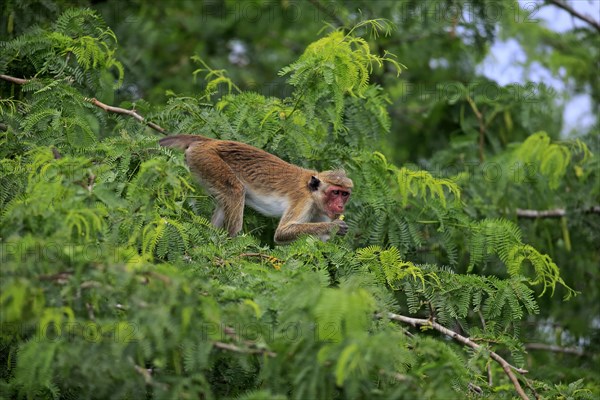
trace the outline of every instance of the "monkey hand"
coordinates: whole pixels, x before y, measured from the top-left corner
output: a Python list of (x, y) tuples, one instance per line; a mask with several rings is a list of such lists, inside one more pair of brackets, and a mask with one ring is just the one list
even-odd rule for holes
[(348, 226), (345, 221), (344, 221), (340, 219), (337, 219), (332, 222), (337, 228), (338, 226), (337, 235), (346, 235), (346, 234), (348, 230)]

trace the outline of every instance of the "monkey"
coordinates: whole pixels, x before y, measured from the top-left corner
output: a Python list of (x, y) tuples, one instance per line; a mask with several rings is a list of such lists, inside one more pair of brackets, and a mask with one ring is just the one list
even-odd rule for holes
[(343, 214), (346, 203), (349, 199), (353, 188), (353, 182), (342, 169), (319, 172), (302, 168), (286, 162), (272, 154), (247, 144), (235, 141), (214, 139), (198, 135), (172, 135), (159, 140), (160, 146), (177, 148), (185, 151), (186, 164), (202, 186), (215, 198), (217, 205), (210, 222), (216, 227), (225, 229), (231, 237), (236, 236), (242, 229), (244, 206), (246, 205), (267, 216), (281, 217), (274, 236), (274, 241), (279, 244), (288, 243), (305, 234), (317, 236), (324, 241), (328, 241), (333, 231), (337, 228), (337, 235), (345, 235), (348, 230), (347, 224), (339, 218)]

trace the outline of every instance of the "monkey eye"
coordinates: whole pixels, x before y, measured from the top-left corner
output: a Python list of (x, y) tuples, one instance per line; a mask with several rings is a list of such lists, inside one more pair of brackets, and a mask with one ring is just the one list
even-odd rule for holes
[(348, 192), (344, 191), (342, 192), (341, 193), (343, 197), (347, 197), (351, 194)]
[(338, 190), (333, 190), (332, 193), (337, 196), (338, 195), (340, 194), (340, 191)]

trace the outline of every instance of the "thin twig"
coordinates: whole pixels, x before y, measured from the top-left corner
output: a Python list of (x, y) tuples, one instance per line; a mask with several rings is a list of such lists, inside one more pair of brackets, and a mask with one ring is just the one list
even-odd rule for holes
[(10, 82), (13, 83), (21, 85), (25, 84), (29, 82), (29, 80), (20, 78), (18, 78), (6, 75), (0, 74), (0, 79), (2, 79)]
[(246, 257), (256, 257), (267, 260), (269, 262), (270, 262), (274, 269), (279, 270), (280, 270), (281, 266), (283, 263), (283, 261), (273, 256), (266, 254), (259, 253), (253, 252), (249, 252), (247, 253), (242, 253), (238, 256), (239, 258)]
[(597, 21), (586, 15), (582, 14), (563, 1), (561, 0), (546, 0), (547, 2), (556, 6), (566, 11), (573, 16), (587, 23), (600, 32), (600, 23)]
[(213, 346), (217, 348), (230, 351), (239, 353), (252, 354), (265, 354), (270, 357), (276, 357), (277, 354), (268, 350), (264, 349), (245, 349), (237, 346), (233, 344), (217, 341), (213, 342)]
[[(469, 338), (461, 335), (449, 329), (434, 321), (426, 319), (420, 319), (408, 317), (402, 315), (391, 313), (387, 313), (388, 318), (405, 323), (409, 324), (415, 327), (424, 326), (428, 326), (450, 337), (455, 340), (476, 350), (481, 350), (482, 346), (474, 342)], [(529, 400), (529, 398), (521, 386), (517, 378), (513, 372), (513, 370), (522, 374), (528, 373), (528, 371), (514, 366), (510, 364), (503, 358), (499, 355), (491, 350), (487, 350), (493, 360), (500, 364), (514, 386), (521, 399)]]
[(138, 365), (134, 365), (134, 370), (138, 373), (143, 377), (146, 384), (151, 384), (152, 382), (152, 376), (153, 370), (150, 368), (144, 368)]
[[(522, 218), (559, 218), (563, 217), (567, 215), (567, 210), (563, 208), (560, 208), (548, 210), (543, 210), (521, 209), (517, 208), (516, 213), (517, 217)], [(593, 206), (588, 208), (582, 209), (573, 210), (572, 212), (588, 213), (595, 213), (600, 214), (600, 206)]]
[(86, 98), (86, 101), (88, 101), (94, 105), (106, 111), (106, 112), (110, 112), (127, 115), (132, 117), (151, 128), (163, 134), (167, 134), (166, 130), (158, 125), (152, 122), (148, 121), (140, 115), (134, 110), (130, 110), (118, 107), (110, 106), (103, 103), (94, 98)]
[(540, 343), (525, 343), (525, 348), (529, 350), (535, 350), (548, 351), (560, 353), (571, 354), (578, 356), (584, 356), (585, 354), (583, 350), (575, 347), (563, 347), (555, 345), (551, 345)]
[[(223, 333), (224, 333), (235, 341), (242, 341), (247, 346), (246, 350), (235, 345), (221, 342), (215, 342), (215, 346), (219, 348), (226, 349), (247, 353), (266, 354), (271, 357), (275, 357), (277, 354), (266, 349), (259, 347), (256, 342), (249, 340), (242, 340), (236, 332), (233, 327), (225, 326), (223, 329)], [(235, 347), (237, 349), (234, 350), (231, 346)]]
[(85, 305), (88, 312), (88, 316), (91, 321), (95, 321), (95, 317), (93, 305), (87, 302), (86, 301)]
[(481, 395), (483, 394), (483, 390), (479, 386), (472, 383), (469, 383), (468, 386), (469, 389), (475, 393), (479, 395)]
[[(490, 362), (489, 364), (489, 360), (486, 364), (488, 377), (488, 386), (493, 386), (492, 372)], [(484, 333), (486, 330), (486, 323), (482, 313), (481, 310), (478, 310), (478, 313), (482, 326)]]
[(380, 371), (379, 369), (379, 374), (383, 376), (388, 376), (393, 378), (398, 381), (402, 382), (406, 382), (412, 380), (410, 376), (402, 374), (395, 372), (387, 371), (383, 369), (381, 369)]
[(72, 275), (72, 272), (66, 271), (62, 271), (64, 272), (59, 272), (55, 274), (45, 275), (39, 275), (38, 279), (46, 281), (53, 281), (57, 283), (58, 284), (63, 285), (67, 284), (70, 279)]
[(90, 175), (88, 180), (87, 191), (91, 193), (94, 186), (94, 184), (96, 177), (93, 173), (90, 172)]
[(267, 254), (264, 254), (256, 252), (246, 252), (248, 253), (243, 253), (239, 254), (239, 256), (240, 258), (245, 257), (256, 257), (265, 259), (269, 260), (273, 258), (275, 258), (274, 257)]
[(338, 26), (338, 27), (342, 27), (345, 26), (344, 22), (342, 21), (336, 13), (329, 9), (318, 0), (309, 0), (309, 4), (310, 3), (317, 9), (325, 14), (335, 22)]
[(532, 380), (526, 379), (528, 378), (523, 377), (524, 381), (527, 386), (531, 391), (533, 394), (536, 400), (540, 400), (540, 396), (539, 394), (536, 390), (531, 381)]
[[(136, 112), (136, 111), (107, 105), (101, 102), (94, 98), (86, 98), (85, 100), (107, 112), (111, 112), (130, 116), (154, 130), (165, 135), (168, 135), (168, 132), (163, 128), (156, 124), (152, 122), (148, 121)], [(17, 84), (21, 85), (26, 84), (29, 80), (0, 74), (0, 79), (1, 79)]]
[(475, 115), (477, 119), (479, 127), (479, 145), (478, 143), (479, 151), (479, 158), (480, 162), (483, 162), (485, 157), (484, 151), (485, 137), (485, 122), (484, 117), (474, 101), (470, 96), (467, 96), (466, 99)]

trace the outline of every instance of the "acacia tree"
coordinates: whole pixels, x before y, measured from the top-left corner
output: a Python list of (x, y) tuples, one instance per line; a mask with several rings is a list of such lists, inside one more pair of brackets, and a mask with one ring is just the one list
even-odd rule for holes
[[(371, 81), (381, 66), (402, 77), (407, 60), (371, 50), (377, 34), (390, 35), (392, 26), (387, 20), (368, 20), (348, 29), (332, 29), (308, 46), (297, 60), (279, 70), (289, 86), (287, 97), (266, 96), (241, 89), (226, 73), (197, 58), (207, 89), (198, 95), (171, 96), (165, 105), (136, 101), (115, 107), (107, 103), (127, 74), (116, 54), (116, 35), (93, 10), (67, 10), (50, 26), (33, 28), (2, 44), (2, 156), (0, 182), (2, 266), (2, 394), (6, 397), (151, 397), (340, 398), (558, 397), (590, 398), (598, 393), (598, 375), (590, 367), (598, 359), (590, 329), (570, 330), (563, 340), (583, 339), (585, 346), (566, 346), (547, 337), (565, 300), (584, 297), (587, 287), (558, 270), (579, 244), (589, 244), (597, 225), (598, 161), (583, 140), (556, 141), (550, 133), (532, 131), (520, 141), (498, 146), (494, 136), (531, 126), (513, 122), (515, 109), (523, 115), (540, 104), (516, 103), (509, 86), (492, 102), (478, 86), (456, 84), (460, 95), (447, 107), (448, 119), (456, 112), (470, 115), (459, 122), (466, 136), (431, 156), (428, 165), (452, 165), (451, 173), (414, 165), (398, 166), (389, 160), (394, 156), (377, 145), (391, 129), (388, 89)], [(180, 153), (156, 146), (160, 133), (194, 132), (251, 143), (298, 164), (320, 170), (343, 165), (355, 181), (356, 189), (347, 214), (349, 236), (324, 243), (307, 236), (288, 246), (276, 247), (270, 241), (276, 221), (249, 212), (242, 236), (231, 239), (207, 222), (213, 203), (191, 180)], [(555, 243), (552, 221), (517, 224), (514, 218), (543, 217), (548, 209), (562, 218), (560, 251), (548, 256), (537, 236)], [(555, 197), (569, 205), (569, 211), (552, 209)], [(582, 249), (579, 262), (592, 263), (595, 256)], [(538, 353), (530, 341), (539, 348), (559, 349), (559, 354)], [(565, 367), (550, 371), (543, 366), (559, 360)], [(568, 223), (581, 223), (581, 230), (571, 234)], [(532, 204), (537, 211), (519, 209), (520, 204)]]

